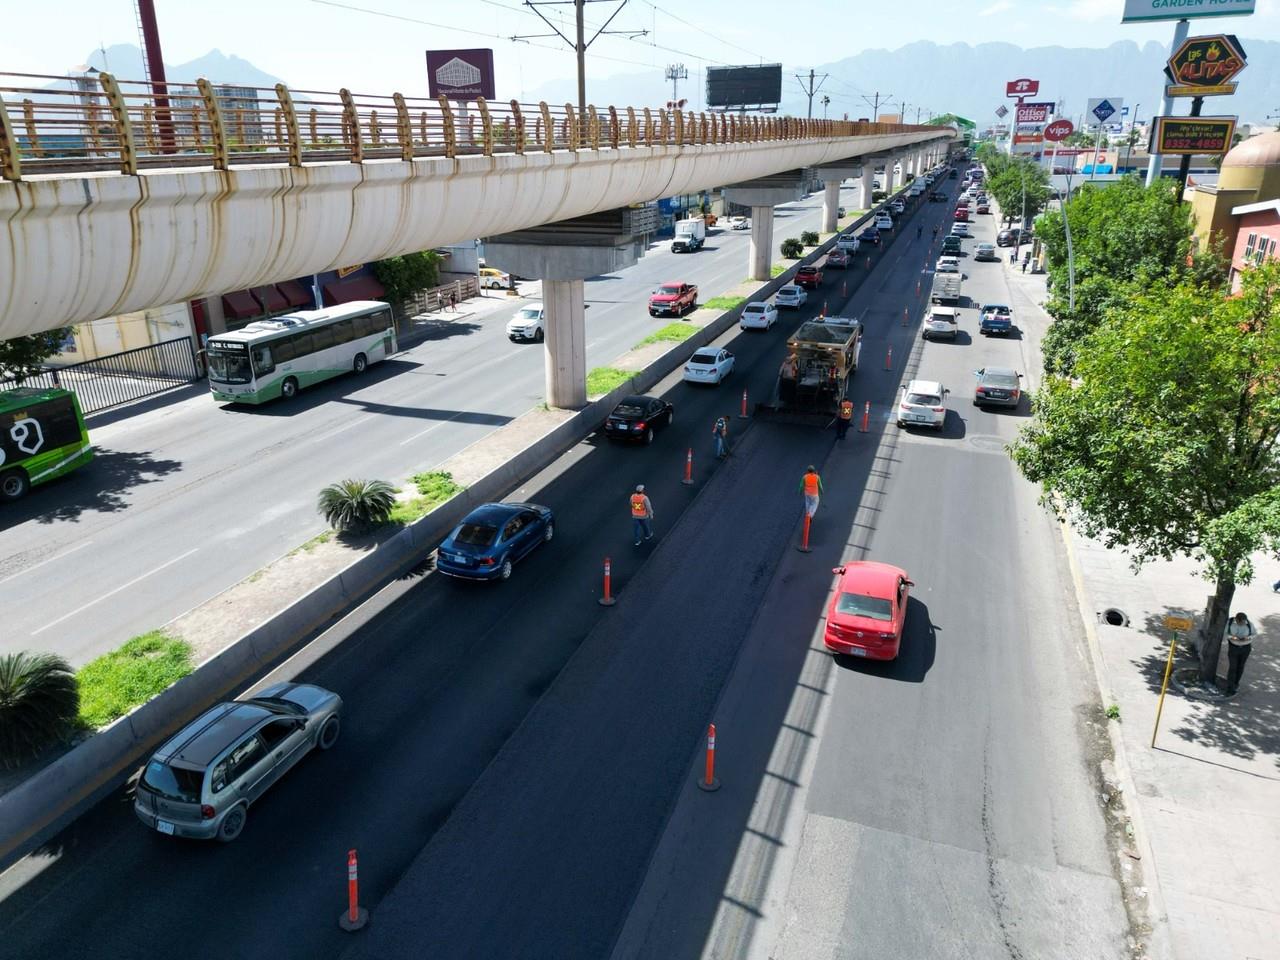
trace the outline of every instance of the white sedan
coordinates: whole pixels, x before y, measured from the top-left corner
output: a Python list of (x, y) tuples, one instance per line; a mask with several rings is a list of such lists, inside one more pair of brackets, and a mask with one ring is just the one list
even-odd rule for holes
[(723, 348), (711, 347), (704, 347), (696, 350), (684, 367), (683, 380), (687, 382), (698, 383), (718, 384), (731, 374), (734, 366), (734, 355)]
[(960, 262), (958, 258), (950, 256), (945, 256), (938, 259), (935, 269), (936, 273), (960, 273)]
[(893, 219), (887, 214), (882, 213), (877, 215), (874, 222), (876, 227), (880, 230), (891, 230), (893, 227)]
[(951, 229), (951, 235), (967, 238), (972, 236), (968, 222), (959, 221), (954, 223)]
[(769, 330), (778, 318), (776, 305), (767, 301), (750, 302), (744, 307), (740, 317), (740, 329), (744, 331), (748, 329), (760, 329)]
[(799, 308), (807, 302), (807, 292), (796, 284), (787, 284), (780, 288), (774, 298), (774, 303), (777, 308)]
[(730, 218), (729, 222), (731, 230), (738, 231), (745, 231), (750, 230), (751, 226), (750, 218), (742, 216), (736, 216)]
[(890, 211), (895, 215), (902, 215), (905, 211), (905, 205), (902, 200), (896, 199), (889, 204)]

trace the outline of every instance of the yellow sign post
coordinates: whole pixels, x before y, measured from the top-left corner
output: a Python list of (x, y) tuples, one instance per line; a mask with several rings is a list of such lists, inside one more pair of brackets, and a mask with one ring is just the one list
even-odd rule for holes
[(1150, 747), (1154, 748), (1163, 707), (1164, 700), (1171, 673), (1179, 632), (1189, 632), (1193, 624), (1191, 618), (1172, 616), (1165, 616), (1163, 625), (1172, 632), (1172, 638), (1167, 659), (1165, 672), (1162, 684)]

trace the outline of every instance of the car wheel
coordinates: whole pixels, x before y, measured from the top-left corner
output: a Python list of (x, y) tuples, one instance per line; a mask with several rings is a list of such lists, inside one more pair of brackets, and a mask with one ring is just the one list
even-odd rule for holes
[(317, 747), (322, 750), (329, 750), (335, 745), (340, 735), (341, 725), (339, 716), (335, 714), (330, 716), (325, 722), (320, 731), (317, 740)]
[(504, 557), (499, 569), (499, 579), (505, 581), (510, 579), (513, 567), (509, 557)]
[(230, 810), (223, 818), (220, 824), (216, 835), (219, 842), (229, 843), (235, 840), (242, 832), (247, 820), (247, 809), (242, 805), (238, 805)]
[(545, 336), (544, 332), (542, 328), (538, 328), (535, 332), (532, 340), (536, 343), (543, 343)]
[(644, 443), (647, 445), (652, 444), (654, 437), (654, 431), (652, 427), (647, 427), (644, 437)]
[(30, 481), (25, 471), (18, 469), (13, 469), (0, 475), (0, 500), (9, 501), (15, 501), (26, 495), (30, 487)]
[(296, 396), (299, 387), (296, 379), (292, 377), (288, 377), (283, 382), (281, 386), (281, 396), (285, 399), (291, 399)]
[(355, 356), (353, 363), (353, 369), (356, 374), (363, 373), (367, 367), (368, 363), (366, 355), (362, 353), (360, 353)]
[(546, 543), (551, 542), (554, 537), (554, 522), (548, 522), (543, 534), (543, 542)]

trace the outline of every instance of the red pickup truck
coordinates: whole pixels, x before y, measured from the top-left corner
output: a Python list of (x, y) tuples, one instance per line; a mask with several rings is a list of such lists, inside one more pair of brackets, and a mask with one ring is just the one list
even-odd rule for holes
[(682, 316), (696, 307), (698, 290), (696, 285), (681, 281), (663, 282), (649, 297), (649, 314), (654, 317), (667, 315), (672, 316)]

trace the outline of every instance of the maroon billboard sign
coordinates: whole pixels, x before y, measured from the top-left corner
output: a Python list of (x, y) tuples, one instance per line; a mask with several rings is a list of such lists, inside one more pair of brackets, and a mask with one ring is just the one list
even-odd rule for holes
[(478, 48), (474, 49), (426, 50), (426, 56), (430, 97), (442, 96), (452, 100), (496, 99), (492, 49)]
[(1037, 102), (1027, 103), (1017, 104), (1016, 113), (1016, 123), (1033, 123), (1042, 124), (1048, 121), (1055, 107), (1055, 102)]
[(1026, 78), (1022, 78), (1006, 82), (1006, 96), (1009, 98), (1018, 98), (1029, 97), (1038, 95), (1039, 89), (1039, 81)]
[(1064, 119), (1058, 119), (1048, 124), (1044, 131), (1044, 135), (1045, 139), (1054, 142), (1061, 142), (1071, 135), (1074, 131), (1074, 125), (1070, 120)]

